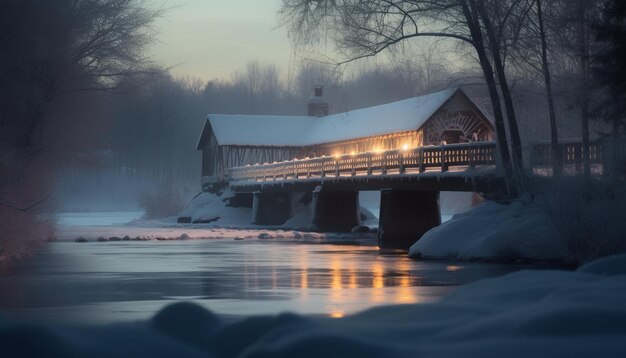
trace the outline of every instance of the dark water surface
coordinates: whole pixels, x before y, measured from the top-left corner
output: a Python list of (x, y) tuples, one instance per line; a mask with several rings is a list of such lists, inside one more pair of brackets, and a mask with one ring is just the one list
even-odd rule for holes
[(309, 314), (320, 314), (338, 317), (378, 305), (429, 302), (435, 301), (459, 285), (484, 278), (497, 276), (529, 267), (486, 263), (459, 263), (431, 261), (413, 261), (403, 256), (380, 256), (376, 247), (347, 245), (315, 244), (292, 241), (215, 239), (211, 240), (83, 243), (61, 242), (47, 244), (32, 262), (26, 262), (0, 277), (0, 313), (6, 317), (27, 320), (96, 323), (149, 318), (164, 305), (179, 300), (192, 300), (220, 314), (233, 315), (267, 314), (288, 311)]

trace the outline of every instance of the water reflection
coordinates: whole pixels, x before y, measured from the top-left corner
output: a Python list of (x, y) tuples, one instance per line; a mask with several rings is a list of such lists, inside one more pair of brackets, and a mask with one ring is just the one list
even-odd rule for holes
[[(341, 317), (357, 308), (382, 304), (413, 303), (420, 302), (419, 287), (422, 278), (415, 272), (416, 264), (407, 258), (399, 256), (387, 257), (378, 255), (376, 248), (368, 248), (353, 246), (342, 246), (326, 251), (313, 251), (311, 245), (298, 245), (289, 247), (290, 252), (283, 252), (280, 256), (284, 259), (279, 261), (275, 256), (265, 262), (258, 262), (257, 257), (261, 252), (255, 252), (245, 257), (243, 279), (244, 291), (249, 293), (266, 291), (278, 294), (286, 290), (293, 293), (302, 305), (308, 304), (311, 296), (324, 303), (324, 311), (333, 317)], [(290, 257), (297, 257), (297, 264), (294, 268), (288, 263)]]
[(521, 266), (468, 263), (459, 265), (443, 262), (412, 261), (403, 256), (381, 256), (375, 247), (370, 247), (253, 240), (249, 241), (205, 240), (207, 241), (90, 243), (84, 245), (73, 243), (55, 243), (48, 246), (35, 261), (0, 279), (0, 313), (30, 313), (34, 316), (64, 317), (69, 313), (78, 316), (106, 320), (147, 318), (163, 305), (176, 300), (193, 300), (220, 314), (267, 314), (288, 311), (328, 315), (338, 318), (379, 304), (398, 304), (434, 301), (457, 285), (518, 270)]

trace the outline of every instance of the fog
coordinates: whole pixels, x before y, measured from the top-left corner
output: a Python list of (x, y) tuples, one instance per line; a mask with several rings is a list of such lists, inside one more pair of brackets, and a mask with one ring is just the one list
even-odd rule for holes
[[(284, 81), (278, 66), (252, 61), (244, 68), (231, 74), (230, 79), (204, 82), (198, 79), (176, 78), (164, 71), (130, 80), (121, 86), (121, 93), (106, 94), (102, 128), (96, 139), (99, 149), (85, 155), (82, 161), (69, 166), (58, 174), (54, 200), (60, 211), (142, 210), (142, 203), (159, 192), (168, 191), (171, 195), (171, 201), (163, 204), (171, 207), (163, 209), (171, 216), (200, 191), (201, 154), (195, 148), (208, 113), (246, 114), (305, 115), (307, 100), (312, 94), (313, 85), (324, 85), (324, 94), (330, 105), (330, 111), (334, 113), (396, 101), (454, 86), (461, 86), (488, 114), (490, 110), (488, 96), (483, 86), (475, 80), (478, 75), (472, 71), (456, 72), (435, 60), (426, 64), (418, 59), (406, 59), (382, 65), (357, 67), (347, 74), (330, 65), (304, 62), (292, 82)], [(537, 142), (549, 140), (546, 106), (543, 100), (540, 86), (528, 80), (518, 84), (520, 116), (525, 118), (520, 125), (528, 146)], [(577, 137), (578, 123), (574, 117), (564, 118), (570, 110), (566, 96), (562, 96), (558, 102), (561, 107), (560, 127), (563, 138)]]
[[(73, 2), (69, 0), (23, 2), (12, 0), (2, 2), (0, 12), (4, 19), (2, 31), (1, 84), (0, 217), (4, 218), (1, 241), (17, 235), (38, 240), (54, 233), (54, 213), (61, 211), (141, 210), (150, 205), (163, 215), (175, 215), (200, 189), (200, 154), (194, 149), (208, 113), (304, 115), (313, 85), (322, 85), (332, 113), (395, 101), (459, 85), (486, 112), (503, 123), (503, 110), (493, 111), (481, 64), (470, 44), (450, 40), (409, 38), (376, 54), (366, 52), (361, 60), (346, 41), (359, 39), (332, 27), (316, 34), (314, 41), (297, 43), (288, 7), (285, 1), (282, 15), (260, 23), (274, 23), (292, 37), (283, 39), (294, 52), (286, 55), (289, 65), (270, 56), (250, 56), (234, 71), (228, 66), (209, 73), (218, 79), (206, 80), (207, 72), (181, 76), (171, 59), (149, 57), (167, 48), (176, 53), (176, 47), (167, 47), (173, 40), (155, 30), (154, 21), (166, 23), (169, 15), (179, 23), (183, 13), (177, 7), (146, 7), (144, 2), (119, 0)], [(557, 134), (559, 140), (576, 140), (588, 132), (592, 140), (612, 131), (602, 119), (613, 118), (603, 113), (602, 88), (588, 92), (589, 62), (579, 55), (582, 47), (587, 57), (602, 46), (595, 42), (581, 43), (576, 39), (576, 14), (564, 4), (555, 3), (546, 8), (548, 59), (542, 59), (535, 20), (523, 24), (524, 40), (502, 54), (508, 85), (497, 84), (511, 91), (512, 104), (505, 103), (509, 113), (515, 112), (517, 118), (506, 123), (518, 123), (521, 146), (527, 160), (531, 145), (551, 140), (545, 79), (542, 66), (550, 65)], [(588, 3), (589, 18), (580, 22), (589, 32), (601, 16), (600, 3)], [(210, 40), (197, 45), (223, 59), (221, 43)], [(337, 66), (334, 55), (346, 55), (351, 61)], [(240, 35), (222, 39), (232, 45)], [(33, 233), (26, 233), (23, 227), (33, 228)], [(230, 32), (238, 32), (234, 22)]]

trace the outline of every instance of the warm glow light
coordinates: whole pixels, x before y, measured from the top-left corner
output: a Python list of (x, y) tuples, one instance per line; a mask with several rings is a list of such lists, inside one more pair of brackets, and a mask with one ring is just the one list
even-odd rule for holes
[(373, 151), (376, 153), (382, 153), (383, 151), (383, 149), (378, 147), (376, 149), (375, 147)]
[(357, 278), (357, 274), (355, 269), (354, 268), (350, 268), (349, 273), (349, 279), (348, 288), (353, 289), (359, 288), (358, 287)]
[(337, 160), (339, 160), (342, 156), (342, 154), (338, 153), (336, 154), (334, 154), (333, 157)]
[(372, 283), (371, 296), (370, 301), (374, 303), (379, 303), (388, 302), (386, 298), (384, 286), (384, 279), (383, 277), (384, 273), (384, 269), (381, 263), (377, 262), (372, 265), (372, 274), (373, 278)]
[(357, 153), (355, 151), (351, 151), (350, 154), (350, 155), (354, 155)]
[(373, 278), (372, 287), (375, 288), (383, 288), (384, 286), (383, 276), (384, 270), (382, 265), (378, 263), (376, 263), (373, 267)]
[(330, 315), (330, 317), (335, 318), (341, 318), (345, 316), (344, 312), (331, 312)]
[(306, 248), (300, 248), (298, 254), (301, 259), (300, 264), (299, 281), (299, 285), (294, 287), (298, 287), (302, 289), (306, 289), (309, 287), (308, 276), (308, 252)]
[(448, 265), (446, 268), (447, 271), (454, 272), (459, 271), (465, 268), (463, 266), (453, 265)]
[(397, 287), (396, 292), (396, 302), (401, 303), (413, 303), (417, 302), (417, 301), (413, 287), (411, 287), (411, 278), (409, 272), (411, 266), (408, 260), (397, 261), (395, 269), (401, 275), (396, 283)]
[(342, 281), (342, 277), (341, 258), (333, 256), (331, 259), (331, 289), (335, 291), (343, 289)]
[(406, 151), (407, 150), (409, 149), (409, 145), (405, 143), (405, 144), (402, 145), (402, 150)]

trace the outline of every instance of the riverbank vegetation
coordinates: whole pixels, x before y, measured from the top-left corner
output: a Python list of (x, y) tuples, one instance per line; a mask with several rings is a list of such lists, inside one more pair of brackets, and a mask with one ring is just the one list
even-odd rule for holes
[(531, 183), (533, 190), (515, 199), (500, 202), (488, 201), (467, 212), (456, 215), (450, 220), (431, 230), (412, 246), (409, 255), (416, 258), (471, 260), (539, 262), (577, 266), (602, 257), (626, 253), (626, 242), (623, 237), (626, 232), (626, 212), (622, 209), (626, 199), (626, 187), (595, 179), (587, 181), (579, 177), (553, 179), (537, 178)]
[(142, 50), (152, 37), (150, 23), (160, 12), (148, 9), (138, 0), (90, 0), (30, 1), (8, 0), (0, 4), (0, 108), (0, 258), (26, 254), (28, 242), (49, 236), (53, 228), (40, 218), (53, 209), (49, 199), (55, 174), (65, 164), (79, 161), (98, 148), (93, 145), (103, 124), (104, 93), (114, 91), (120, 82), (137, 74), (147, 72), (148, 61)]

